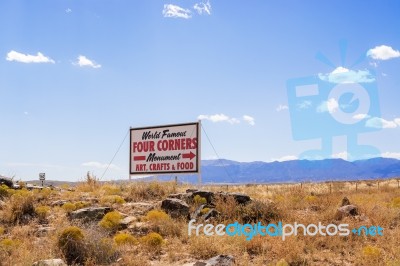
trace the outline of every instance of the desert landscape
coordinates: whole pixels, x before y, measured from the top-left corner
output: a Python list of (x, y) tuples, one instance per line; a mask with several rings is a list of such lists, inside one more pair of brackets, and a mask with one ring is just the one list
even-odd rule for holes
[[(73, 186), (66, 184), (55, 187), (27, 187), (23, 182), (15, 189), (3, 184), (0, 189), (0, 265), (200, 265), (400, 265), (400, 191), (398, 178), (369, 181), (278, 184), (214, 185), (197, 186), (190, 184), (156, 181), (146, 182), (134, 181), (122, 183), (102, 182), (88, 173), (87, 179)], [(289, 236), (283, 241), (280, 237), (256, 236), (247, 241), (245, 236), (222, 236), (188, 235), (188, 221), (195, 218), (196, 223), (227, 224), (237, 221), (241, 223), (298, 223), (349, 224), (349, 228), (364, 226), (379, 226), (383, 228), (383, 236), (360, 235), (338, 236)]]

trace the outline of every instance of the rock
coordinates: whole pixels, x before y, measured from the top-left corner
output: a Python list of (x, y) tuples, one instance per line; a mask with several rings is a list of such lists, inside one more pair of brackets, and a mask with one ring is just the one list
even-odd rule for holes
[(369, 219), (366, 215), (362, 214), (363, 215), (359, 215), (357, 218), (359, 221), (364, 222), (369, 222)]
[(53, 232), (56, 230), (54, 227), (39, 227), (35, 233), (36, 236), (38, 237), (42, 237), (47, 235), (48, 233)]
[(50, 259), (46, 260), (43, 260), (35, 262), (34, 262), (32, 266), (67, 266), (67, 264), (61, 259)]
[(219, 255), (204, 261), (199, 261), (193, 264), (193, 266), (232, 266), (235, 264), (235, 260), (233, 256), (227, 255)]
[(41, 190), (45, 188), (42, 186), (35, 185), (31, 184), (27, 184), (26, 187), (27, 190), (32, 190), (36, 189)]
[(190, 219), (197, 219), (200, 215), (201, 217), (201, 212), (206, 205), (207, 204), (203, 204), (201, 205), (190, 215)]
[(214, 209), (210, 209), (207, 213), (202, 216), (202, 218), (206, 221), (211, 218), (214, 217), (218, 217), (216, 216), (220, 215), (220, 213)]
[(13, 184), (13, 186), (11, 188), (16, 190), (21, 189), (21, 186), (18, 184)]
[(92, 203), (99, 203), (99, 199), (98, 199), (94, 197), (81, 197), (81, 201), (84, 201)]
[(62, 206), (66, 203), (70, 201), (67, 200), (56, 200), (58, 201), (53, 201), (50, 205), (53, 207), (57, 206), (61, 207)]
[(250, 197), (248, 195), (240, 193), (234, 193), (236, 192), (230, 193), (223, 192), (219, 192), (215, 195), (218, 196), (225, 200), (229, 197), (233, 197), (238, 204), (242, 204), (245, 205), (251, 202), (252, 201)]
[(120, 221), (120, 225), (121, 229), (125, 229), (129, 227), (128, 226), (132, 223), (137, 221), (137, 218), (133, 216), (128, 216), (124, 218)]
[(147, 234), (151, 231), (151, 227), (150, 223), (146, 222), (138, 222), (131, 224), (128, 228), (128, 230), (134, 235), (139, 236), (143, 236)]
[(121, 209), (125, 212), (133, 216), (142, 216), (144, 215), (151, 210), (152, 210), (155, 208), (155, 204), (154, 203), (142, 202), (131, 202), (123, 204)]
[(189, 217), (189, 205), (185, 202), (181, 200), (172, 198), (168, 198), (164, 200), (163, 199), (161, 206), (162, 209), (169, 214), (172, 218), (185, 217)]
[(101, 220), (105, 214), (113, 210), (109, 207), (89, 207), (87, 208), (83, 208), (72, 212), (68, 214), (68, 215), (70, 219), (82, 219), (86, 221), (93, 221)]
[(350, 205), (351, 204), (348, 198), (346, 197), (345, 196), (342, 200), (341, 206), (343, 207), (344, 206)]
[(191, 196), (192, 194), (190, 193), (179, 193), (175, 194), (171, 194), (167, 197), (170, 198), (174, 198), (178, 199), (183, 200), (188, 203), (189, 201), (190, 198), (191, 200)]
[(358, 208), (357, 206), (353, 205), (345, 205), (347, 206), (343, 206), (339, 208), (338, 209), (336, 215), (336, 220), (340, 220), (344, 218), (345, 217), (349, 216), (354, 217), (358, 215), (359, 215)]
[(211, 191), (200, 190), (194, 189), (187, 189), (185, 195), (184, 193), (178, 194), (173, 194), (172, 193), (171, 198), (176, 198), (184, 200), (186, 200), (186, 196), (187, 197), (192, 201), (195, 196), (197, 196), (197, 195), (206, 199), (208, 204), (212, 204), (215, 197), (217, 196), (221, 197), (225, 199), (230, 196), (233, 197), (238, 204), (244, 204), (244, 205), (250, 202), (251, 202), (251, 198), (248, 195), (240, 193), (232, 192), (234, 193), (221, 192), (215, 193)]
[(13, 182), (11, 178), (3, 177), (5, 176), (0, 176), (0, 185), (4, 184), (5, 185), (9, 187), (10, 188), (12, 188), (14, 183)]
[(251, 198), (247, 195), (240, 193), (229, 193), (229, 195), (233, 196), (236, 202), (240, 204), (246, 204), (250, 202), (251, 202)]

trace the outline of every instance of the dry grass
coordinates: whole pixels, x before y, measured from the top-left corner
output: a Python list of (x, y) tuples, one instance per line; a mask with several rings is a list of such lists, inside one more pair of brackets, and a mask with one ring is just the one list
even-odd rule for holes
[[(1, 199), (7, 204), (0, 211), (0, 265), (30, 265), (37, 260), (53, 258), (66, 258), (65, 252), (59, 243), (63, 231), (71, 226), (78, 226), (84, 237), (80, 241), (84, 248), (84, 265), (180, 265), (200, 259), (206, 259), (219, 254), (232, 254), (235, 258), (238, 265), (400, 265), (400, 189), (396, 180), (384, 180), (374, 181), (291, 184), (219, 186), (204, 186), (204, 190), (246, 193), (256, 201), (247, 206), (238, 206), (233, 198), (216, 199), (216, 209), (222, 214), (210, 223), (217, 224), (238, 221), (242, 223), (260, 221), (264, 224), (274, 222), (311, 224), (348, 223), (350, 228), (362, 226), (378, 225), (384, 228), (384, 236), (360, 236), (350, 235), (346, 237), (335, 236), (329, 237), (317, 236), (313, 237), (300, 235), (288, 237), (284, 242), (280, 237), (257, 236), (248, 242), (244, 236), (188, 236), (188, 225), (185, 219), (172, 219), (158, 208), (156, 202), (163, 199), (169, 194), (184, 192), (189, 186), (172, 183), (142, 182), (119, 185), (101, 183), (89, 173), (86, 180), (71, 191), (40, 190), (30, 191), (23, 190), (17, 191), (1, 187)], [(127, 229), (120, 230), (113, 219), (108, 219), (113, 222), (105, 231), (97, 222), (89, 225), (72, 222), (67, 217), (67, 213), (83, 207), (106, 205), (111, 206), (117, 211), (130, 210), (124, 206), (124, 202), (146, 202), (155, 204), (156, 208), (136, 218), (146, 225), (149, 231), (139, 236)], [(334, 220), (336, 211), (345, 196), (358, 207), (365, 220), (346, 218), (339, 222)], [(39, 226), (50, 226), (56, 229), (43, 236), (38, 236), (36, 232)], [(58, 199), (69, 200), (64, 207), (52, 207), (50, 203)], [(204, 202), (198, 197), (193, 204), (198, 205)]]

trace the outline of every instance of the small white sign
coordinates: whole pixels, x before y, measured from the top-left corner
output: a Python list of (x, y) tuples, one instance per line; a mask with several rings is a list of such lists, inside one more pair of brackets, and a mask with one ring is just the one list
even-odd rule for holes
[(45, 180), (45, 173), (40, 173), (39, 176), (39, 180)]

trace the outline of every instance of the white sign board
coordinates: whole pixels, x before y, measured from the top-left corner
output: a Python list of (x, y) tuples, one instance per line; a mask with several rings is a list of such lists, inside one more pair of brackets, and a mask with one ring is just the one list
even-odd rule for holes
[(159, 126), (140, 128), (131, 128), (130, 133), (130, 175), (141, 174), (158, 174), (199, 173), (200, 167), (200, 122), (193, 123)]
[(39, 180), (45, 180), (45, 173), (39, 173)]

